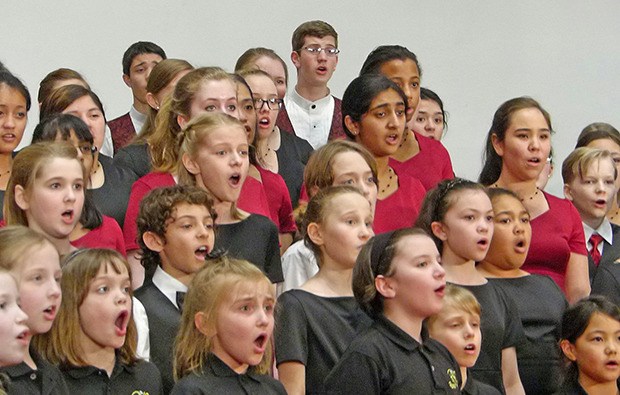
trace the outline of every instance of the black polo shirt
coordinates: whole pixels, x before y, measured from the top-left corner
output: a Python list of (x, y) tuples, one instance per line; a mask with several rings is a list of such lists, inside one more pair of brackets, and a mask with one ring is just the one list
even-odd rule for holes
[(25, 363), (22, 363), (0, 369), (0, 371), (6, 374), (10, 379), (10, 383), (7, 389), (7, 394), (23, 394), (64, 395), (69, 394), (69, 390), (61, 373), (56, 367), (44, 359), (34, 351), (30, 350), (31, 355), (37, 367), (36, 371), (32, 369)]
[(425, 339), (422, 345), (385, 317), (380, 317), (370, 327), (355, 338), (336, 365), (325, 380), (325, 389), (331, 394), (435, 394), (460, 394), (460, 385), (461, 379), (459, 366), (447, 349), (435, 340)]
[(244, 374), (238, 374), (216, 356), (213, 354), (209, 354), (204, 368), (202, 374), (190, 374), (179, 380), (172, 390), (171, 395), (192, 394), (262, 394), (268, 395), (273, 394), (281, 394), (286, 395), (286, 391), (281, 383), (270, 376), (257, 374), (249, 370)]
[(140, 394), (157, 395), (162, 393), (161, 378), (159, 371), (152, 363), (145, 361), (139, 361), (133, 366), (128, 366), (120, 363), (118, 359), (110, 377), (105, 370), (93, 366), (73, 367), (60, 367), (71, 394), (104, 394), (125, 395)]
[(468, 377), (466, 382), (462, 390), (462, 395), (501, 395), (502, 393), (497, 389), (485, 383), (476, 380), (470, 375), (468, 370)]

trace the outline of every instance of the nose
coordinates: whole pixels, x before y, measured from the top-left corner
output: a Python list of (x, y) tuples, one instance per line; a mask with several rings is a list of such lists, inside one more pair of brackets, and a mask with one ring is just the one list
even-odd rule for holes
[(398, 128), (399, 126), (400, 119), (399, 118), (395, 111), (391, 111), (388, 115), (388, 127), (393, 128)]
[(463, 334), (465, 339), (468, 339), (473, 337), (474, 335), (474, 329), (471, 323), (466, 323), (464, 326), (464, 332)]
[(259, 107), (257, 109), (258, 112), (263, 113), (268, 113), (270, 110), (267, 101), (261, 101), (261, 103)]
[(15, 322), (19, 324), (23, 324), (27, 321), (28, 317), (27, 315), (21, 308), (17, 307), (18, 311), (15, 318)]
[(9, 114), (8, 115), (5, 119), (4, 123), (3, 124), (3, 128), (7, 129), (11, 129), (15, 128), (15, 119), (13, 115)]
[(530, 150), (538, 150), (541, 148), (541, 144), (540, 139), (538, 136), (534, 136), (528, 141), (530, 142), (529, 147)]
[(270, 318), (263, 306), (262, 308), (257, 309), (257, 326), (261, 327), (266, 326), (264, 327), (268, 326)]
[(429, 119), (426, 120), (425, 130), (432, 132), (434, 132), (436, 128), (436, 126), (433, 120)]
[(55, 299), (60, 297), (61, 295), (61, 290), (59, 282), (55, 281), (57, 280), (53, 278), (52, 277), (49, 289), (49, 297)]
[(327, 54), (325, 50), (326, 49), (322, 49), (318, 54), (318, 59), (323, 61), (327, 60)]
[(118, 289), (115, 296), (115, 303), (119, 305), (123, 305), (127, 303), (130, 297), (128, 293), (123, 289), (122, 288), (118, 288)]
[(616, 339), (611, 339), (611, 340), (607, 342), (607, 343), (605, 351), (607, 355), (614, 355), (617, 353), (618, 349), (618, 344)]
[(65, 199), (64, 200), (68, 202), (77, 200), (76, 199), (76, 192), (71, 183), (66, 189)]
[(434, 277), (440, 279), (444, 278), (445, 276), (445, 271), (443, 267), (439, 262), (435, 262), (434, 267)]
[(361, 240), (368, 240), (374, 234), (370, 225), (366, 225), (364, 222), (361, 227), (359, 236)]
[(486, 217), (482, 217), (478, 222), (478, 226), (477, 228), (478, 232), (483, 233), (488, 233), (489, 229), (491, 225), (490, 224), (486, 219)]

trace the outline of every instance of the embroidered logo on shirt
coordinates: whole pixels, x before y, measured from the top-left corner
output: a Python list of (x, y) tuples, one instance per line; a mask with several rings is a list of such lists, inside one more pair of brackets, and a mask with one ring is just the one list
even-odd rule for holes
[(449, 381), (448, 384), (451, 389), (455, 389), (458, 388), (458, 382), (455, 370), (451, 369), (449, 369), (448, 368), (447, 373), (449, 377)]
[(139, 390), (135, 390), (130, 394), (133, 395), (149, 395), (149, 392), (147, 391)]

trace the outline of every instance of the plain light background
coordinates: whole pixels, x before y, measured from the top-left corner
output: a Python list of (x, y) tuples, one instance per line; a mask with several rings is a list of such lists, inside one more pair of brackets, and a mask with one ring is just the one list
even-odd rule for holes
[[(553, 138), (557, 170), (546, 190), (561, 195), (560, 163), (573, 148), (579, 131), (590, 122), (601, 121), (620, 127), (620, 75), (620, 2), (613, 0), (574, 1), (568, 0), (506, 2), (489, 0), (465, 1), (409, 0), (373, 2), (348, 0), (328, 1), (273, 0), (269, 1), (117, 1), (26, 1), (2, 0), (0, 28), (0, 60), (26, 83), (35, 102), (40, 80), (49, 72), (60, 67), (70, 67), (82, 73), (102, 100), (109, 120), (127, 112), (131, 104), (131, 92), (122, 81), (121, 57), (126, 48), (135, 41), (144, 40), (156, 42), (165, 49), (169, 57), (186, 59), (196, 66), (220, 66), (231, 71), (238, 56), (248, 48), (262, 46), (275, 49), (289, 64), (289, 91), (295, 85), (295, 71), (290, 60), (291, 34), (298, 25), (306, 20), (321, 19), (333, 25), (339, 34), (340, 61), (330, 84), (333, 94), (340, 97), (348, 84), (357, 74), (367, 54), (379, 44), (402, 44), (417, 54), (423, 70), (422, 85), (436, 91), (443, 100), (449, 115), (449, 129), (443, 141), (450, 153), (457, 175), (472, 179), (478, 178), (485, 138), (494, 112), (501, 103), (516, 96), (527, 95), (534, 97), (550, 112), (556, 133)], [(29, 124), (22, 145), (29, 143), (31, 131), (39, 120), (36, 102), (29, 114)]]

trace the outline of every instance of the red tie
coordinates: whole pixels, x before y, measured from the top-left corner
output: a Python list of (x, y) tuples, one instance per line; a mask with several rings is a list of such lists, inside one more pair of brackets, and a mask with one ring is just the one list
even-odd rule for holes
[(597, 267), (601, 259), (601, 255), (598, 248), (598, 245), (602, 242), (603, 238), (598, 234), (594, 233), (590, 238), (589, 241), (592, 247), (590, 251), (589, 251), (592, 258)]

